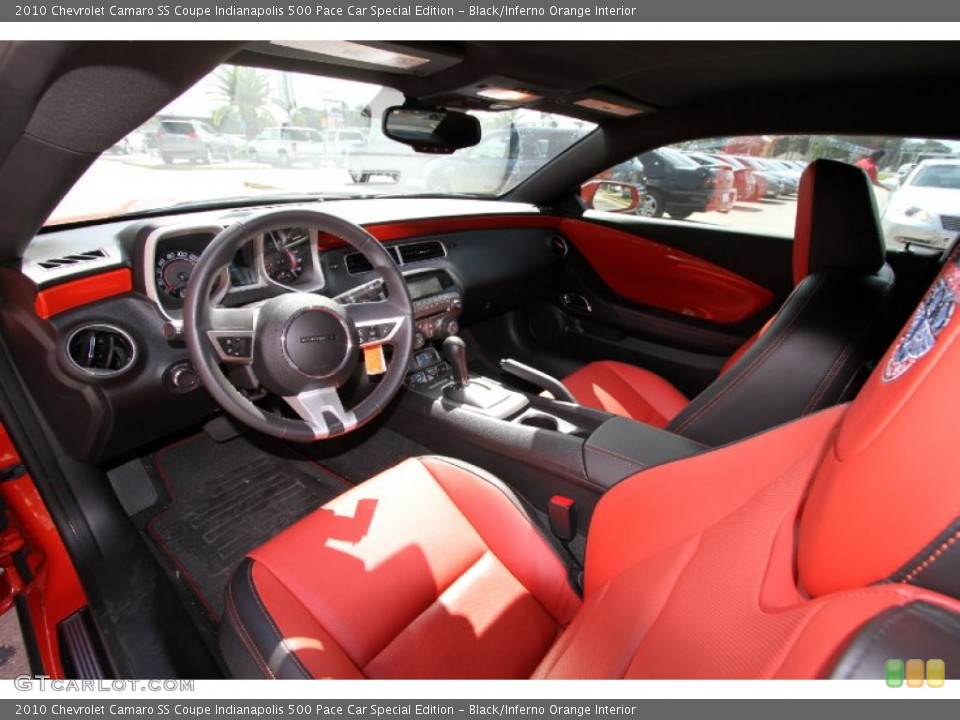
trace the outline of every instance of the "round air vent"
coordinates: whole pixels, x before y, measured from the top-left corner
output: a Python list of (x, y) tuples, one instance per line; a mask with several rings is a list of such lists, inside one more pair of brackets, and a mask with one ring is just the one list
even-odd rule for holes
[(85, 374), (101, 377), (109, 377), (119, 375), (132, 367), (137, 355), (136, 345), (128, 334), (114, 326), (97, 324), (83, 326), (72, 332), (67, 342), (67, 355), (72, 364)]
[(548, 246), (551, 252), (556, 256), (560, 258), (564, 258), (568, 254), (569, 248), (568, 244), (565, 238), (559, 235), (553, 235), (548, 240)]

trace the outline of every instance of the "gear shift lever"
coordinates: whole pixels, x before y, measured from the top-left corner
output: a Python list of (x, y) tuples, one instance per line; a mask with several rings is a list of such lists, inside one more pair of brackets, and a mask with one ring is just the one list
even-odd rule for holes
[(467, 366), (467, 352), (465, 342), (459, 337), (451, 335), (444, 340), (442, 346), (442, 354), (452, 367), (454, 387), (460, 389), (468, 385), (470, 381)]
[[(442, 390), (445, 400), (457, 406), (467, 407), (496, 416), (497, 409), (506, 407), (508, 411), (515, 411), (520, 408), (513, 407), (510, 403), (514, 395), (496, 384), (482, 378), (469, 379), (466, 344), (459, 336), (449, 336), (443, 342), (441, 350), (444, 357), (452, 366), (453, 381)], [(521, 396), (516, 396), (524, 404)]]

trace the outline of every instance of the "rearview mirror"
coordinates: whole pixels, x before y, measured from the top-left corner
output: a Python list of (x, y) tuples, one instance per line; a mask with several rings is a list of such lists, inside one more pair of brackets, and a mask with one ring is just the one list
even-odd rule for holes
[(608, 212), (629, 213), (636, 211), (639, 206), (643, 190), (634, 185), (614, 182), (592, 180), (581, 186), (581, 198), (588, 209)]
[(428, 109), (408, 108), (396, 106), (388, 109), (384, 115), (383, 132), (389, 138), (412, 147), (418, 152), (437, 154), (450, 154), (457, 150), (475, 145), (481, 140), (481, 130), (479, 120), (475, 117), (464, 113), (442, 109)]

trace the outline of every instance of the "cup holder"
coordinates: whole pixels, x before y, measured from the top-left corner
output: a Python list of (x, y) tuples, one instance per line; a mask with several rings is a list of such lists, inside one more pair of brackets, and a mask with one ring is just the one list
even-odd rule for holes
[(554, 417), (549, 415), (537, 413), (533, 413), (525, 416), (520, 419), (520, 424), (546, 430), (559, 431), (559, 421)]

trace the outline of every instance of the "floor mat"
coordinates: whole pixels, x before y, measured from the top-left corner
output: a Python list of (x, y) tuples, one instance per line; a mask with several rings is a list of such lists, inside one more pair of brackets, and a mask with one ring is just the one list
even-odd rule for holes
[(358, 484), (411, 457), (434, 454), (429, 449), (386, 427), (378, 427), (373, 434), (364, 434), (363, 430), (357, 433), (334, 440), (304, 445), (300, 449), (333, 473), (354, 484)]
[(164, 449), (154, 457), (154, 465), (173, 501), (147, 524), (147, 532), (176, 567), (213, 619), (219, 618), (222, 610), (223, 592), (230, 574), (247, 553), (300, 518), (351, 487), (344, 480), (280, 443), (253, 441), (241, 437), (219, 444), (202, 434)]

